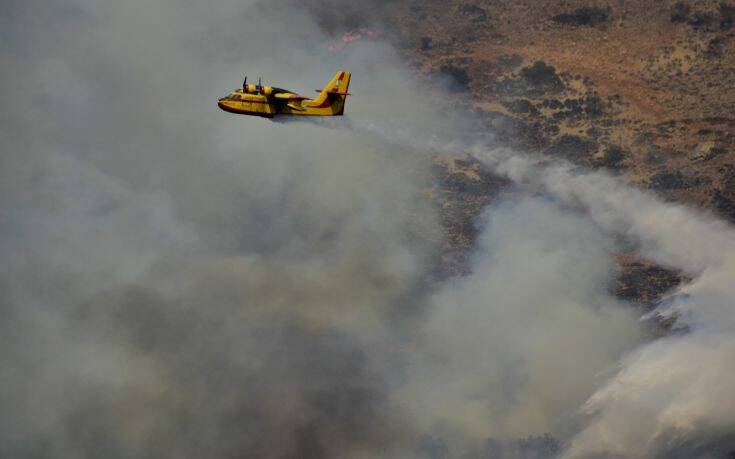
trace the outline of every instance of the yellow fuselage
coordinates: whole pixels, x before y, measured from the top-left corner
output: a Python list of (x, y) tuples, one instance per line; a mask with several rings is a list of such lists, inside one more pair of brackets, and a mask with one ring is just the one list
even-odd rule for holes
[(324, 88), (315, 99), (310, 99), (286, 90), (265, 86), (248, 85), (233, 91), (228, 95), (218, 101), (218, 105), (221, 109), (232, 113), (272, 118), (277, 115), (310, 116), (339, 116), (343, 114), (350, 78), (350, 72), (338, 72)]
[(329, 100), (317, 103), (317, 100), (306, 99), (282, 100), (274, 100), (263, 94), (253, 94), (245, 93), (242, 89), (238, 89), (225, 98), (218, 100), (218, 106), (222, 109), (232, 113), (268, 117), (272, 117), (280, 114), (300, 116), (334, 116), (343, 114), (344, 100), (335, 100), (331, 104)]

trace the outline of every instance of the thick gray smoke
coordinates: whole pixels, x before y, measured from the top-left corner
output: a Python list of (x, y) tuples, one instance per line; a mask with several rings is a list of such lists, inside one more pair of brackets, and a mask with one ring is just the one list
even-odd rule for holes
[(206, 5), (174, 0), (161, 2), (15, 2), (5, 6), (2, 28), (2, 211), (2, 337), (0, 457), (341, 457), (401, 450), (413, 427), (387, 400), (392, 355), (390, 326), (414, 315), (416, 292), (434, 254), (438, 233), (433, 214), (420, 193), (425, 180), (411, 151), (387, 150), (379, 141), (347, 131), (302, 124), (285, 125), (228, 115), (216, 109), (216, 98), (240, 84), (242, 73), (306, 93), (324, 84), (342, 65), (356, 73), (355, 86), (364, 103), (348, 105), (350, 114), (367, 117), (379, 108), (374, 94), (398, 103), (397, 117), (411, 114), (406, 101), (414, 91), (385, 45), (362, 46), (347, 56), (333, 56), (317, 27), (300, 11), (261, 2), (224, 1)]
[(567, 165), (549, 165), (500, 150), (490, 151), (481, 149), (477, 153), (487, 164), (518, 182), (546, 191), (562, 202), (584, 209), (601, 229), (624, 235), (639, 243), (644, 254), (660, 263), (684, 269), (695, 278), (654, 313), (675, 320), (674, 333), (638, 348), (622, 360), (620, 370), (583, 405), (583, 412), (590, 416), (590, 421), (571, 440), (563, 458), (598, 457), (646, 458), (650, 457), (705, 458), (727, 457), (735, 448), (735, 406), (728, 392), (735, 382), (735, 369), (732, 358), (735, 347), (735, 325), (733, 311), (735, 296), (735, 232), (730, 226), (707, 215), (676, 205), (664, 203), (633, 188), (622, 181), (599, 173), (581, 173)]
[[(0, 325), (0, 457), (481, 457), (494, 458), (589, 457), (602, 454), (636, 457), (710, 457), (730, 446), (734, 409), (725, 390), (732, 385), (733, 324), (731, 314), (734, 240), (729, 228), (684, 209), (662, 204), (610, 178), (544, 165), (498, 150), (475, 150), (488, 165), (514, 179), (519, 186), (487, 211), (469, 275), (431, 284), (442, 232), (423, 189), (430, 178), (425, 146), (443, 145), (456, 128), (440, 99), (414, 83), (389, 46), (379, 41), (357, 44), (335, 55), (317, 23), (292, 3), (223, 0), (199, 4), (182, 0), (110, 2), (25, 0), (8, 2), (0, 22), (2, 77), (0, 186), (1, 220)], [(354, 72), (347, 119), (327, 127), (306, 123), (278, 123), (224, 114), (215, 107), (217, 98), (240, 83), (242, 73), (306, 94), (341, 68)], [(647, 256), (698, 276), (669, 304), (685, 332), (648, 343), (633, 308), (609, 296), (618, 234), (640, 243)]]

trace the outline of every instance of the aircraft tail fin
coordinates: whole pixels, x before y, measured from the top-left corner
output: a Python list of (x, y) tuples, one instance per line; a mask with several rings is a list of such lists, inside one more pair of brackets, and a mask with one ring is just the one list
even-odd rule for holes
[(342, 115), (344, 110), (344, 106), (348, 92), (351, 76), (351, 72), (339, 71), (333, 77), (325, 87), (321, 91), (314, 101), (313, 106), (320, 108), (324, 108), (331, 107), (334, 115)]
[(342, 71), (338, 71), (333, 77), (330, 81), (322, 90), (322, 92), (331, 93), (331, 94), (348, 95), (348, 90), (350, 82), (351, 76), (351, 72)]

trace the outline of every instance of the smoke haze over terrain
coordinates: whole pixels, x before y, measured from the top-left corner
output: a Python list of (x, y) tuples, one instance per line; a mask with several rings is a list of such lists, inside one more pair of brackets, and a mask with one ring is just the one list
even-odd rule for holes
[[(181, 0), (112, 2), (11, 0), (0, 22), (3, 95), (0, 177), (2, 275), (0, 338), (0, 456), (17, 457), (681, 457), (719, 457), (732, 448), (735, 407), (724, 389), (733, 386), (732, 274), (735, 267), (735, 237), (728, 226), (683, 208), (661, 203), (613, 178), (540, 163), (514, 153), (483, 146), (470, 151), (517, 184), (486, 212), (468, 275), (438, 282), (431, 275), (440, 249), (442, 228), (423, 191), (430, 177), (426, 150), (451, 150), (462, 116), (441, 111), (443, 100), (416, 83), (390, 47), (382, 42), (357, 43), (339, 55), (327, 51), (330, 40), (304, 11), (286, 3), (224, 0), (205, 5)], [(215, 99), (240, 83), (242, 73), (307, 95), (340, 68), (354, 72), (347, 119), (330, 128), (308, 123), (278, 123), (223, 114)], [(621, 235), (659, 263), (683, 268), (695, 277), (668, 305), (683, 331), (653, 341), (645, 332), (634, 309), (612, 296), (609, 288)]]

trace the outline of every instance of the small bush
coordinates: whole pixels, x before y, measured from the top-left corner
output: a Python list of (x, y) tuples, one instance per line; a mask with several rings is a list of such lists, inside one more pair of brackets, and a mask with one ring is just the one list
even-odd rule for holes
[(557, 15), (552, 17), (552, 20), (560, 24), (576, 26), (589, 26), (593, 27), (609, 21), (609, 10), (596, 7), (582, 7), (571, 12)]
[(715, 189), (712, 198), (712, 205), (717, 211), (719, 213), (729, 220), (731, 223), (735, 223), (735, 203), (728, 192), (720, 189)]
[(680, 170), (675, 172), (661, 172), (654, 175), (648, 180), (652, 188), (659, 190), (670, 190), (687, 189), (701, 185), (704, 182), (699, 178), (695, 176), (681, 174)]
[(710, 57), (719, 57), (723, 55), (724, 50), (724, 46), (726, 42), (724, 37), (716, 37), (709, 40), (705, 54)]
[(426, 51), (432, 48), (432, 38), (427, 36), (425, 36), (421, 38), (420, 43), (420, 48), (422, 51)]
[(517, 67), (522, 63), (523, 59), (521, 55), (517, 54), (510, 55), (504, 55), (500, 56), (497, 60), (497, 64), (501, 67), (510, 69)]
[(544, 128), (544, 132), (552, 136), (554, 136), (558, 135), (560, 131), (559, 127), (555, 124), (547, 124)]
[(707, 155), (703, 158), (706, 162), (713, 159), (721, 155), (724, 155), (728, 151), (723, 148), (716, 147), (712, 147), (709, 151)]
[(674, 6), (674, 11), (671, 16), (671, 22), (678, 23), (686, 23), (688, 20), (688, 16), (690, 12), (691, 8), (686, 3), (679, 1)]
[(554, 110), (559, 110), (564, 108), (564, 103), (556, 99), (544, 99), (540, 105), (544, 108), (548, 108)]
[(607, 148), (604, 153), (601, 161), (601, 165), (605, 167), (615, 168), (619, 167), (621, 162), (626, 158), (627, 152), (620, 147), (615, 145), (612, 145)]
[(709, 26), (714, 22), (715, 18), (713, 14), (709, 12), (698, 12), (689, 20), (688, 24), (694, 28), (697, 29)]
[(561, 89), (562, 83), (554, 67), (549, 65), (542, 61), (537, 61), (530, 67), (526, 67), (521, 70), (521, 76), (530, 86)]
[(546, 150), (547, 154), (564, 157), (571, 160), (579, 160), (587, 158), (598, 148), (598, 144), (592, 140), (573, 135), (565, 134), (560, 138), (550, 147)]
[(529, 100), (525, 99), (517, 99), (519, 100), (508, 101), (504, 101), (503, 105), (511, 111), (517, 113), (528, 114), (534, 116), (539, 114), (538, 110)]
[(469, 4), (462, 5), (461, 11), (468, 16), (470, 16), (474, 22), (483, 22), (487, 21), (488, 17), (486, 10), (478, 6)]
[(451, 91), (458, 92), (469, 91), (469, 84), (471, 80), (466, 70), (451, 64), (446, 64), (441, 66), (438, 72), (441, 76), (448, 77), (450, 81), (449, 88)]
[(428, 17), (422, 6), (417, 5), (413, 5), (410, 9), (410, 15), (414, 18), (420, 20), (424, 20)]
[(719, 5), (719, 11), (721, 19), (720, 26), (723, 29), (730, 29), (735, 23), (735, 5), (731, 5), (723, 1)]
[(594, 117), (599, 116), (603, 114), (606, 107), (605, 103), (598, 95), (592, 94), (594, 95), (588, 95), (584, 100), (584, 112), (589, 116)]

